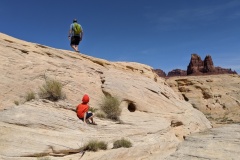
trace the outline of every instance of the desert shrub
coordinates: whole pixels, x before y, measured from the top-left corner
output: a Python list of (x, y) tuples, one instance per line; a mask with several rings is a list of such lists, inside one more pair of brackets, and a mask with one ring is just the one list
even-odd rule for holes
[(40, 89), (39, 93), (39, 97), (45, 99), (51, 100), (52, 101), (56, 101), (60, 99), (64, 99), (65, 97), (65, 95), (62, 90), (62, 85), (59, 81), (50, 79), (46, 79), (45, 81), (45, 85), (44, 83), (43, 86), (38, 89)]
[(107, 143), (103, 141), (92, 140), (90, 141), (85, 145), (83, 146), (83, 150), (86, 151), (94, 151), (95, 152), (99, 150), (99, 149), (104, 150), (108, 149), (107, 148)]
[(119, 106), (120, 106), (120, 102), (117, 98), (109, 96), (105, 96), (107, 97), (104, 97), (101, 104), (100, 105), (101, 110), (105, 113), (107, 118), (114, 120), (119, 120), (119, 116), (121, 115), (121, 110)]
[(102, 112), (97, 112), (95, 115), (96, 117), (104, 119), (105, 117), (106, 119), (106, 114)]
[(107, 143), (103, 141), (99, 141), (98, 144), (98, 148), (102, 150), (106, 150), (107, 148)]
[(25, 100), (28, 101), (32, 101), (30, 100), (35, 99), (35, 93), (32, 91), (28, 91), (25, 96)]
[(130, 141), (123, 138), (120, 140), (118, 140), (113, 143), (113, 147), (114, 149), (117, 148), (122, 148), (120, 147), (128, 148), (132, 147), (132, 143)]
[(92, 107), (90, 107), (89, 110), (90, 111), (94, 113), (99, 109)]
[(16, 101), (15, 99), (14, 103), (15, 105), (19, 105), (19, 101)]

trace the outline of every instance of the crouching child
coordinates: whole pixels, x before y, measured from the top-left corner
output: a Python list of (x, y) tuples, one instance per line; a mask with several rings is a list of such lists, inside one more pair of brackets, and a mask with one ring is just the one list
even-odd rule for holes
[(96, 125), (96, 124), (93, 119), (93, 114), (90, 110), (89, 112), (89, 106), (88, 104), (89, 100), (89, 96), (86, 94), (85, 94), (82, 99), (82, 103), (77, 106), (76, 111), (78, 118), (82, 120), (84, 123)]

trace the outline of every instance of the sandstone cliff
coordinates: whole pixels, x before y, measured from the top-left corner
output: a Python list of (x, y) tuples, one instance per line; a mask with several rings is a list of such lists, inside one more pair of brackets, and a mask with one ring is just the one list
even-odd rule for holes
[(195, 76), (175, 77), (167, 78), (167, 82), (175, 91), (177, 93), (186, 101), (192, 104), (194, 108), (199, 110), (204, 113), (211, 122), (216, 128), (199, 133), (194, 134), (187, 136), (184, 142), (179, 145), (175, 153), (165, 159), (169, 160), (182, 159), (186, 160), (199, 159), (218, 159), (220, 160), (231, 159), (235, 160), (240, 159), (240, 155), (238, 151), (240, 150), (240, 140), (239, 142), (240, 129), (240, 76), (235, 74), (226, 74), (222, 75)]
[(186, 76), (187, 74), (188, 73), (184, 70), (179, 69), (175, 69), (173, 70), (167, 73), (169, 74), (167, 75), (168, 77), (179, 76)]
[(190, 62), (187, 68), (187, 75), (207, 75), (224, 74), (237, 74), (236, 72), (231, 70), (232, 69), (226, 69), (219, 67), (214, 67), (213, 61), (210, 55), (207, 55), (203, 61), (202, 61), (200, 56), (196, 54), (193, 54), (192, 53)]
[(236, 124), (232, 125), (228, 125), (220, 128), (216, 128), (201, 133), (197, 133), (187, 137), (183, 143), (179, 145), (177, 151), (169, 157), (166, 158), (166, 160), (196, 160), (207, 159), (211, 160), (215, 159), (222, 160), (236, 160), (240, 159), (240, 155), (238, 151), (240, 150), (239, 140), (240, 138), (240, 125)]
[[(144, 64), (123, 62), (112, 62), (69, 51), (57, 49), (42, 45), (27, 42), (8, 36), (4, 34), (0, 34), (0, 88), (1, 92), (0, 97), (0, 159), (33, 159), (42, 156), (51, 156), (51, 159), (63, 159), (70, 160), (78, 159), (82, 154), (79, 149), (91, 139), (103, 140), (108, 143), (108, 149), (105, 151), (93, 152), (86, 152), (82, 159), (142, 159), (146, 158), (151, 159), (160, 159), (166, 157), (170, 154), (175, 151), (176, 146), (189, 134), (211, 128), (211, 124), (201, 112), (193, 108), (191, 104), (183, 100), (167, 85), (165, 81), (152, 72), (152, 68)], [(81, 102), (81, 97), (86, 93), (90, 95), (90, 107), (99, 108), (99, 104), (105, 95), (111, 95), (120, 99), (122, 111), (121, 117), (122, 123), (118, 123), (104, 119), (96, 118), (97, 126), (84, 125), (76, 116), (74, 110), (77, 104)], [(36, 99), (29, 102), (24, 102), (24, 96), (28, 91), (32, 91), (37, 94), (39, 88), (44, 82), (45, 77), (49, 77), (60, 81), (63, 85), (63, 89), (66, 94), (67, 99), (63, 101), (53, 102), (42, 99)], [(114, 141), (123, 137), (128, 139), (132, 142), (133, 147), (126, 149), (122, 148), (118, 149), (112, 149), (112, 145)], [(129, 105), (133, 105), (135, 110), (129, 109)]]
[(158, 76), (163, 77), (168, 77), (181, 76), (185, 76), (189, 75), (193, 76), (202, 75), (208, 75), (227, 74), (237, 74), (237, 72), (230, 69), (228, 69), (220, 67), (215, 67), (211, 56), (209, 55), (206, 56), (204, 60), (202, 60), (200, 56), (196, 54), (192, 54), (191, 57), (189, 64), (187, 67), (187, 70), (175, 69), (171, 71), (166, 75), (165, 72), (160, 69), (154, 69), (154, 70)]
[[(124, 160), (149, 159), (153, 160), (179, 158), (185, 157), (186, 147), (193, 146), (201, 150), (201, 144), (196, 142), (208, 143), (210, 148), (202, 149), (207, 155), (207, 149), (216, 148), (220, 142), (225, 146), (229, 137), (225, 137), (229, 130), (233, 131), (230, 137), (238, 139), (239, 131), (236, 125), (226, 129), (208, 131), (212, 126), (208, 119), (198, 109), (202, 106), (197, 107), (189, 95), (183, 95), (179, 90), (180, 83), (186, 83), (180, 80), (169, 83), (156, 75), (151, 67), (143, 64), (124, 62), (112, 62), (69, 51), (57, 49), (42, 45), (23, 41), (0, 33), (0, 123), (0, 159), (7, 160), (38, 160), (45, 156), (52, 160), (97, 160)], [(120, 99), (122, 112), (120, 117), (121, 123), (95, 117), (98, 126), (85, 125), (76, 117), (75, 108), (85, 93), (90, 94), (90, 106), (99, 109), (99, 104), (105, 95), (111, 95)], [(25, 102), (24, 97), (29, 90), (37, 94), (39, 88), (44, 82), (46, 77), (52, 78), (61, 82), (67, 99), (55, 102), (37, 98), (31, 101)], [(210, 95), (215, 93), (208, 92), (205, 83), (221, 81), (221, 76), (215, 80), (210, 78), (204, 81), (196, 82), (191, 95), (211, 97), (217, 106), (217, 101)], [(108, 150), (95, 152), (81, 152), (81, 147), (91, 139), (102, 140), (108, 143)], [(229, 152), (226, 152), (225, 148), (221, 148), (224, 153), (222, 158), (226, 159), (234, 154), (234, 158), (238, 158), (239, 142), (233, 139), (235, 146), (229, 146)], [(123, 137), (132, 142), (133, 147), (127, 148), (112, 149), (114, 141)], [(210, 137), (213, 134), (222, 136), (226, 141), (219, 139), (211, 142), (205, 137)], [(238, 95), (238, 90), (227, 91), (230, 87), (226, 86), (226, 92), (233, 97)], [(227, 77), (236, 80), (235, 87), (239, 86), (238, 77)], [(199, 156), (197, 152), (192, 152), (190, 158)], [(238, 102), (238, 96), (236, 100), (231, 99), (232, 105)], [(185, 85), (192, 85), (188, 80)], [(201, 134), (205, 135), (209, 135), (201, 138)], [(218, 100), (226, 96), (222, 95)], [(231, 107), (227, 103), (226, 108)]]
[(154, 69), (153, 71), (160, 77), (166, 77), (167, 76), (165, 72), (163, 70), (159, 69)]
[(198, 76), (173, 77), (168, 79), (167, 82), (175, 91), (177, 93), (185, 100), (193, 105), (193, 107), (201, 111), (215, 124), (236, 123), (240, 123), (240, 76), (235, 74), (224, 74), (224, 75)]

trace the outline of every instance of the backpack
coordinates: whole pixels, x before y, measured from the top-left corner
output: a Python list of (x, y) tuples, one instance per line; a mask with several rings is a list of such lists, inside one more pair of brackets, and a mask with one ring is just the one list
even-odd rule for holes
[(78, 35), (82, 32), (82, 28), (81, 27), (78, 23), (74, 23), (73, 26), (74, 35)]

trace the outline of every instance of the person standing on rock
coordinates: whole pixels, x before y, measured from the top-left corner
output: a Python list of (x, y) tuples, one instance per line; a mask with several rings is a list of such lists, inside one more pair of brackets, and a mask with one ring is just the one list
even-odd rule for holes
[(87, 110), (89, 110), (89, 106), (88, 104), (89, 100), (89, 96), (86, 94), (85, 94), (82, 99), (82, 103), (77, 106), (76, 110), (78, 118), (82, 120), (85, 123), (96, 125), (96, 124), (93, 119), (93, 113), (89, 111)]
[(79, 43), (82, 39), (83, 35), (83, 30), (80, 24), (77, 23), (77, 19), (74, 19), (72, 25), (71, 23), (68, 37), (70, 41), (70, 46), (75, 50), (73, 51), (80, 52), (78, 48)]

